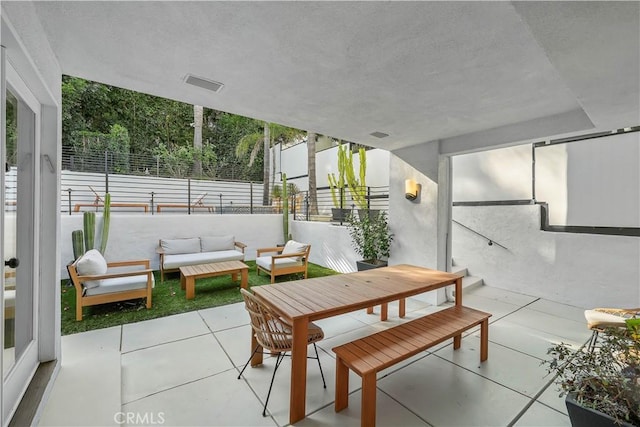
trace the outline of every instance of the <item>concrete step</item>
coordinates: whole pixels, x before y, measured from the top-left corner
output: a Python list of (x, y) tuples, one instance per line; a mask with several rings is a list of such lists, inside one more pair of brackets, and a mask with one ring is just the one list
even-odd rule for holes
[(452, 266), (452, 270), (451, 272), (455, 274), (460, 274), (464, 276), (466, 276), (468, 273), (467, 268), (463, 266), (454, 265)]
[(483, 286), (484, 284), (483, 279), (479, 277), (473, 276), (465, 276), (462, 281), (463, 292), (466, 291)]

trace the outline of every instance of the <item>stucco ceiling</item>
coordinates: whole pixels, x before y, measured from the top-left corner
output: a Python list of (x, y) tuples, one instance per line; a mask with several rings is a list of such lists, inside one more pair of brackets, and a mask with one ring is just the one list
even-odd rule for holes
[[(35, 8), (64, 73), (198, 105), (287, 125), (391, 150), (426, 142), (471, 135), (573, 112), (587, 114), (589, 127), (602, 130), (637, 125), (640, 120), (640, 42), (638, 2), (198, 2), (60, 2), (37, 2)], [(224, 88), (217, 94), (183, 83), (187, 73), (224, 83)], [(376, 130), (390, 135), (382, 140), (368, 135)], [(564, 128), (560, 122), (546, 133), (561, 133)]]

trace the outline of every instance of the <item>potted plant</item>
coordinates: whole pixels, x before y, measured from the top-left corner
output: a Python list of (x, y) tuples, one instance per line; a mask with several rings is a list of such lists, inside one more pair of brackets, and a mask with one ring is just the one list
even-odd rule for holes
[(357, 215), (351, 215), (347, 226), (355, 251), (364, 259), (356, 262), (358, 271), (387, 266), (387, 259), (390, 254), (390, 247), (394, 236), (389, 229), (386, 213), (382, 212), (375, 216), (366, 215), (361, 217)]
[(575, 351), (563, 343), (550, 347), (548, 353), (552, 358), (544, 363), (549, 373), (556, 374), (556, 383), (560, 386), (561, 396), (567, 394), (565, 401), (573, 427), (626, 426), (640, 426), (640, 336), (632, 331), (619, 328), (609, 328), (602, 335), (599, 347), (592, 351), (582, 349)]

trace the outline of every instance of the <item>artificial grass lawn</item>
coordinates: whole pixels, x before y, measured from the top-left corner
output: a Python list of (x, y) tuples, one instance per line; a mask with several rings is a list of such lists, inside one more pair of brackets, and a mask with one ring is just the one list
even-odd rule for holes
[[(144, 299), (131, 300), (122, 302), (104, 304), (83, 308), (83, 321), (75, 321), (75, 289), (68, 280), (63, 280), (61, 297), (62, 311), (61, 328), (64, 335), (121, 325), (196, 310), (224, 305), (242, 301), (239, 289), (239, 283), (233, 283), (230, 275), (197, 280), (195, 298), (191, 300), (186, 300), (185, 293), (180, 287), (179, 272), (166, 274), (164, 282), (160, 283), (160, 274), (156, 271), (155, 276), (156, 283), (153, 290), (152, 309), (146, 309)], [(270, 284), (270, 277), (263, 273), (257, 276), (254, 261), (245, 261), (249, 268), (249, 287)], [(340, 274), (336, 271), (309, 263), (308, 268), (308, 278)], [(302, 278), (301, 273), (276, 277), (276, 282), (282, 282)]]

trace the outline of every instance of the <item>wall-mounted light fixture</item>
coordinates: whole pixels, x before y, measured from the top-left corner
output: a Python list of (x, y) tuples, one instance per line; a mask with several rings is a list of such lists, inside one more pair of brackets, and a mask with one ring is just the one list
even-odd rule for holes
[(420, 190), (420, 186), (417, 182), (412, 179), (409, 179), (405, 180), (405, 197), (409, 200), (413, 201), (417, 199)]

